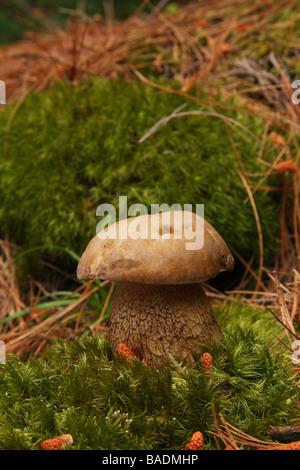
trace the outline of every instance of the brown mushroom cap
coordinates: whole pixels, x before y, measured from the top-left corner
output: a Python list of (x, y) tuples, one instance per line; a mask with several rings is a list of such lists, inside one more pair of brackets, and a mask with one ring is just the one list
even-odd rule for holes
[[(221, 271), (233, 270), (234, 260), (224, 240), (210, 224), (197, 214), (189, 212), (187, 217), (187, 211), (170, 211), (169, 213), (149, 214), (122, 220), (111, 225), (100, 232), (90, 241), (79, 262), (77, 270), (77, 278), (86, 280), (95, 279), (153, 284), (185, 284), (201, 282), (215, 277)], [(203, 230), (204, 242), (198, 249), (190, 249), (197, 241), (197, 236), (200, 230)], [(140, 238), (132, 239), (132, 233), (140, 232)]]

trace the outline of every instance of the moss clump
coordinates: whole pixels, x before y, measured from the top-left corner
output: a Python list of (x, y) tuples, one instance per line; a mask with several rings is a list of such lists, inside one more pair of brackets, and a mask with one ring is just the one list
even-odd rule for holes
[[(204, 115), (174, 119), (139, 145), (138, 140), (161, 118), (173, 112), (185, 99), (175, 94), (155, 94), (142, 85), (120, 81), (105, 81), (97, 79), (85, 82), (75, 87), (65, 83), (59, 83), (43, 94), (33, 93), (26, 99), (13, 118), (7, 134), (7, 124), (13, 108), (9, 106), (0, 116), (0, 137), (5, 143), (0, 150), (0, 192), (1, 198), (0, 217), (1, 237), (7, 232), (12, 240), (25, 247), (48, 244), (67, 247), (80, 254), (88, 241), (95, 233), (97, 223), (96, 208), (103, 203), (112, 203), (117, 209), (120, 194), (128, 196), (128, 206), (138, 202), (146, 205), (150, 211), (150, 204), (204, 204), (206, 218), (222, 235), (230, 247), (246, 258), (258, 252), (258, 236), (251, 203), (242, 203), (247, 195), (238, 172), (240, 165), (223, 119)], [(279, 203), (274, 192), (259, 191), (254, 195), (262, 226), (266, 257), (276, 251), (279, 220), (274, 215), (278, 210)], [(235, 146), (247, 171), (259, 174), (266, 169), (256, 160), (260, 144), (238, 128), (239, 132), (230, 129)], [(265, 125), (261, 119), (244, 114), (241, 106), (232, 100), (230, 107), (236, 109), (225, 113), (238, 121), (259, 137), (263, 135)], [(188, 110), (205, 109), (190, 103)]]
[(40, 358), (32, 356), (23, 362), (16, 356), (9, 356), (7, 363), (0, 366), (0, 449), (38, 449), (44, 439), (65, 433), (72, 434), (74, 441), (73, 449), (123, 450), (128, 449), (152, 450), (183, 449), (194, 431), (200, 430), (204, 436), (206, 450), (215, 448), (214, 440), (207, 431), (215, 431), (211, 404), (233, 425), (256, 437), (267, 440), (268, 425), (288, 424), (294, 415), (291, 400), (297, 395), (297, 387), (287, 375), (290, 363), (285, 351), (276, 349), (276, 357), (268, 351), (274, 334), (279, 333), (280, 329), (268, 312), (233, 304), (229, 306), (225, 305), (216, 312), (224, 334), (224, 342), (212, 345), (208, 350), (212, 354), (214, 367), (209, 378), (204, 374), (200, 356), (193, 368), (185, 369), (180, 363), (153, 369), (138, 361), (131, 364), (122, 359), (118, 361), (113, 359), (108, 339), (86, 337), (81, 341), (57, 343)]

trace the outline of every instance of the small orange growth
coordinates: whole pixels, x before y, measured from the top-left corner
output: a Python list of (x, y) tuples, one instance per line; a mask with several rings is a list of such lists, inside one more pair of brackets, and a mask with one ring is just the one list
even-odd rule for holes
[[(138, 358), (126, 344), (122, 343), (120, 343), (118, 347), (118, 351), (120, 355), (121, 355), (128, 361), (131, 359), (139, 360)], [(146, 359), (143, 359), (142, 362), (146, 365), (148, 365)]]
[(42, 449), (45, 450), (62, 450), (67, 447), (71, 446), (73, 443), (73, 439), (71, 435), (69, 434), (65, 434), (60, 436), (59, 436), (52, 439), (48, 439), (43, 441), (41, 444)]
[(196, 22), (196, 24), (198, 27), (202, 27), (206, 25), (207, 23), (207, 19), (205, 18), (203, 18), (199, 20)]
[(193, 435), (190, 442), (185, 446), (184, 450), (201, 450), (203, 449), (204, 441), (202, 433), (199, 431), (198, 431), (193, 434)]
[(118, 347), (118, 351), (120, 355), (122, 355), (125, 359), (129, 360), (130, 359), (138, 359), (131, 350), (128, 346), (123, 343), (120, 343)]
[(162, 65), (162, 59), (161, 54), (160, 56), (159, 54), (155, 56), (154, 62), (154, 66), (158, 68), (160, 68)]
[(298, 166), (291, 160), (286, 160), (279, 163), (275, 166), (275, 169), (277, 173), (282, 173), (287, 171), (288, 172), (297, 173), (299, 170)]
[(55, 76), (59, 78), (62, 78), (63, 74), (62, 67), (57, 67), (55, 71)]
[[(281, 444), (274, 446), (268, 446), (267, 450), (300, 450), (300, 441), (296, 441), (286, 444)], [(265, 450), (265, 448), (260, 448), (257, 450)]]
[(230, 48), (229, 44), (225, 42), (225, 44), (224, 42), (221, 46), (221, 52), (224, 54), (228, 53), (230, 49)]
[(207, 374), (211, 371), (213, 367), (213, 363), (212, 356), (208, 353), (207, 352), (203, 354), (202, 359), (202, 365), (204, 369), (205, 373), (206, 374)]
[(271, 135), (271, 139), (272, 143), (273, 143), (281, 147), (284, 145), (284, 141), (283, 137), (275, 132), (272, 132)]
[(195, 83), (191, 82), (189, 83), (188, 83), (181, 88), (181, 92), (182, 91), (187, 93), (193, 88), (194, 84)]
[(253, 26), (250, 24), (243, 24), (239, 26), (238, 25), (237, 30), (239, 32), (243, 32), (251, 28)]

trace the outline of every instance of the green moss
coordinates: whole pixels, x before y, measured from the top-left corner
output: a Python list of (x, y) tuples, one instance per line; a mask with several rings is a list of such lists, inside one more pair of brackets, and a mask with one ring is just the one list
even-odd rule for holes
[(224, 333), (224, 341), (207, 348), (213, 357), (214, 369), (209, 379), (203, 372), (201, 358), (197, 358), (194, 368), (186, 369), (179, 363), (156, 369), (149, 368), (139, 361), (130, 366), (126, 361), (113, 359), (108, 339), (87, 337), (81, 341), (62, 342), (47, 350), (41, 358), (32, 356), (23, 361), (16, 356), (9, 356), (7, 363), (0, 366), (0, 449), (38, 449), (42, 440), (64, 433), (71, 433), (74, 439), (73, 449), (123, 450), (128, 449), (153, 450), (182, 449), (197, 429), (204, 433), (205, 449), (214, 449), (215, 443), (208, 431), (215, 431), (212, 405), (233, 425), (258, 438), (268, 440), (268, 425), (286, 425), (294, 415), (290, 399), (296, 397), (297, 387), (286, 374), (291, 363), (283, 346), (276, 349), (276, 358), (269, 350), (272, 346), (274, 336), (282, 330), (264, 309), (247, 308), (238, 304), (224, 305), (216, 311), (217, 316)]
[[(122, 81), (109, 82), (96, 79), (88, 81), (74, 87), (66, 83), (59, 83), (43, 94), (33, 93), (26, 99), (13, 118), (7, 134), (7, 125), (13, 106), (8, 107), (0, 116), (0, 138), (5, 143), (0, 149), (0, 190), (1, 198), (0, 217), (1, 237), (8, 233), (11, 239), (24, 247), (49, 244), (67, 247), (80, 254), (89, 240), (95, 233), (97, 223), (96, 208), (103, 203), (112, 203), (117, 209), (120, 194), (128, 196), (128, 206), (137, 202), (145, 204), (149, 210), (152, 203), (182, 204), (205, 204), (205, 218), (220, 232), (231, 248), (236, 250), (246, 259), (259, 250), (257, 230), (252, 206), (243, 202), (247, 194), (238, 172), (240, 165), (223, 120), (209, 116), (190, 116), (173, 119), (141, 144), (137, 142), (155, 123), (185, 102), (184, 98), (174, 94), (155, 94), (143, 86)], [(266, 258), (277, 250), (279, 219), (273, 215), (278, 213), (280, 201), (275, 192), (256, 191), (255, 200), (262, 227)], [(241, 129), (230, 130), (235, 147), (248, 173), (258, 173), (266, 169), (256, 160), (260, 144)], [(232, 101), (228, 105), (237, 110), (225, 112), (259, 137), (263, 134), (265, 125), (260, 118), (246, 115), (238, 102)], [(189, 103), (186, 110), (205, 109)], [(251, 179), (254, 185), (259, 177)]]

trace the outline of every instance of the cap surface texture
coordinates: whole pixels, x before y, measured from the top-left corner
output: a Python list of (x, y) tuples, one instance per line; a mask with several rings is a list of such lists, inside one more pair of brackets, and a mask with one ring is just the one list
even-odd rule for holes
[(183, 284), (201, 282), (215, 277), (221, 271), (232, 270), (234, 263), (233, 258), (224, 240), (214, 228), (204, 219), (195, 213), (184, 211), (171, 211), (162, 213), (142, 215), (121, 220), (111, 225), (100, 232), (91, 240), (78, 263), (77, 272), (78, 279), (86, 280), (95, 279), (134, 282), (152, 284)]

